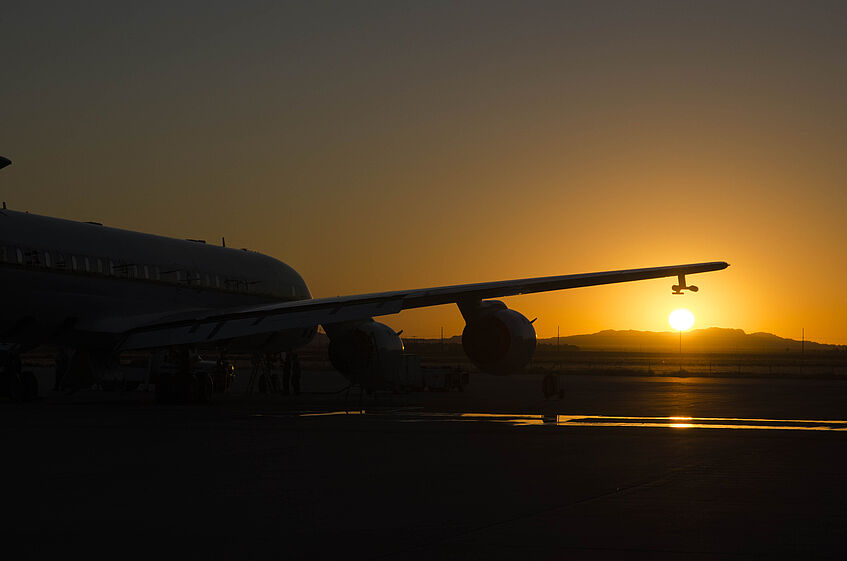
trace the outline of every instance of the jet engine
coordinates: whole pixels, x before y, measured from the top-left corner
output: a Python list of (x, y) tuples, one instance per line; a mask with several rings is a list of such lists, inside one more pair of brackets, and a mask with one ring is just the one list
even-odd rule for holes
[(501, 375), (514, 373), (528, 364), (534, 353), (536, 346), (536, 334), (532, 323), (523, 315), (509, 308), (501, 301), (481, 301), (477, 306), (469, 310), (465, 307), (462, 311), (467, 323), (462, 334), (462, 342), (464, 350), (469, 359), (482, 371)]
[(397, 332), (384, 324), (370, 320), (347, 326), (326, 326), (330, 341), (328, 352), (332, 366), (353, 383), (360, 384), (367, 390), (382, 388), (393, 388), (398, 379), (403, 362), (403, 344)]

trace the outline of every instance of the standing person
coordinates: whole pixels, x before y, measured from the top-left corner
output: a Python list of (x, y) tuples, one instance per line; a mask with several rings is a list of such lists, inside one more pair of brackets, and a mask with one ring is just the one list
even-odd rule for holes
[(281, 383), (278, 370), (274, 368), (275, 364), (279, 361), (279, 366), (283, 367), (282, 353), (267, 354), (269, 368), (270, 384), (272, 389), (272, 393), (279, 393), (281, 390)]
[(285, 358), (283, 364), (282, 394), (289, 395), (289, 388), (291, 379), (292, 371), (292, 352), (285, 352)]
[(300, 392), (301, 368), (299, 358), (299, 357), (296, 353), (293, 352), (291, 353), (292, 357), (291, 378), (293, 393), (298, 396)]
[(264, 371), (267, 378), (267, 384), (269, 393), (278, 393), (280, 390), (280, 384), (278, 374), (274, 367), (275, 361), (278, 355), (271, 353), (266, 353), (264, 357)]
[(257, 383), (261, 387), (259, 380), (261, 372), (261, 355), (258, 353), (253, 353), (251, 357), (251, 372), (247, 388), (247, 392), (248, 394), (252, 393)]

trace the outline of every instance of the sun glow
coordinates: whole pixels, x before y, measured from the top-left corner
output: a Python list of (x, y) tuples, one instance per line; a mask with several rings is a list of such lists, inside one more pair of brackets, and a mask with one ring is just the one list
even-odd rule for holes
[(685, 331), (689, 329), (693, 326), (695, 319), (693, 313), (686, 309), (676, 309), (670, 313), (668, 320), (669, 324), (677, 331)]

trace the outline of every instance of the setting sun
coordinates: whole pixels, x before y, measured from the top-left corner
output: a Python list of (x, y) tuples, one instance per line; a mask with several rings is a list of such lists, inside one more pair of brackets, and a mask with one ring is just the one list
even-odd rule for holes
[(681, 331), (685, 331), (689, 329), (693, 326), (695, 319), (693, 313), (686, 309), (676, 309), (670, 313), (668, 320), (669, 324), (676, 330)]

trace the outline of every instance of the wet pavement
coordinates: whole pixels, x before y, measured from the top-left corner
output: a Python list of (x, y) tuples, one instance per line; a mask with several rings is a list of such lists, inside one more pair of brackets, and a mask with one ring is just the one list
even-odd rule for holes
[(466, 392), (364, 396), (344, 391), (343, 381), (327, 373), (304, 378), (304, 395), (287, 397), (277, 395), (227, 396), (208, 406), (156, 405), (150, 392), (53, 394), (34, 404), (0, 403), (5, 480), (3, 541), (10, 558), (38, 558), (71, 552), (137, 558), (153, 555), (307, 559), (706, 559), (841, 558), (847, 551), (847, 487), (842, 482), (847, 449), (847, 384), (831, 380), (656, 379), (600, 376), (567, 378), (563, 399), (543, 400), (539, 379), (474, 376)]

